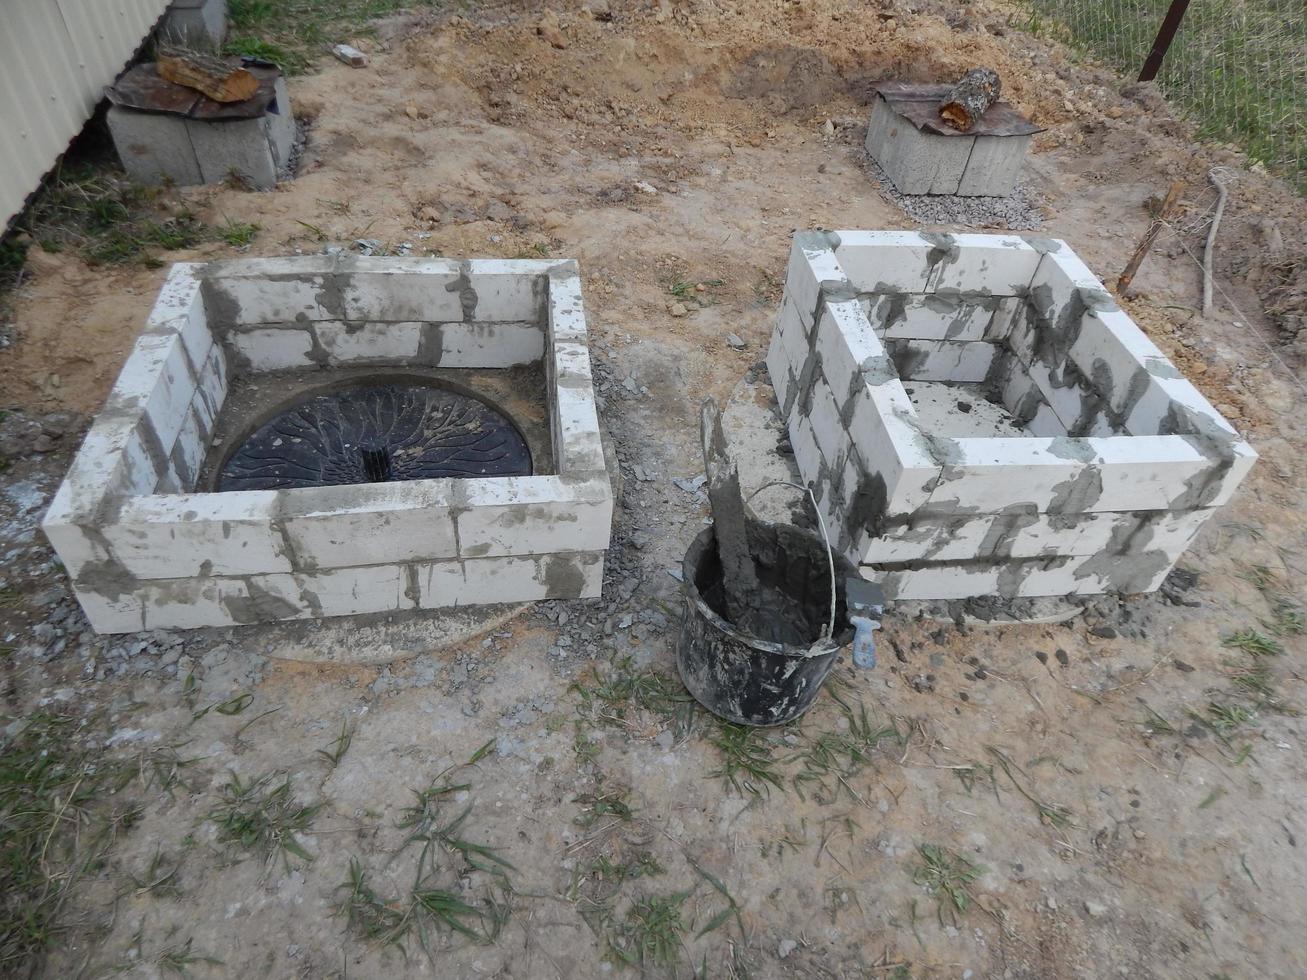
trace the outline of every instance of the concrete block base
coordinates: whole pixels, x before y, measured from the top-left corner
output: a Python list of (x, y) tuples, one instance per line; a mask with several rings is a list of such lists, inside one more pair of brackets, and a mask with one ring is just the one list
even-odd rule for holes
[(1005, 598), (1152, 591), (1247, 473), (1257, 455), (1133, 323), (1064, 242), (991, 235), (843, 231), (796, 234), (782, 308), (766, 360), (798, 465), (843, 553), (885, 586), (888, 597), (908, 599)]
[(894, 110), (883, 97), (878, 96), (872, 109), (865, 146), (900, 193), (913, 195), (1007, 196), (1014, 190), (1032, 137), (1027, 135), (1005, 136), (944, 135), (922, 131)]
[(198, 120), (172, 114), (143, 112), (118, 106), (109, 107), (106, 120), (120, 158), (131, 179), (146, 184), (168, 182), (180, 186), (221, 182), (233, 176), (258, 189), (273, 189), (279, 173), (289, 165), (295, 138), (295, 125), (284, 80), (276, 81), (277, 95), (264, 115), (255, 119), (220, 121)]
[(228, 0), (172, 0), (161, 21), (158, 30), (161, 39), (199, 49), (215, 48), (225, 40), (227, 31)]

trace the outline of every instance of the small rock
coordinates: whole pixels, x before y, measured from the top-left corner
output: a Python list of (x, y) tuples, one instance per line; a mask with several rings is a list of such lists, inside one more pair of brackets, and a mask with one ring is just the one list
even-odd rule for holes
[(1107, 914), (1108, 910), (1107, 906), (1101, 903), (1090, 901), (1085, 901), (1085, 907), (1086, 911), (1091, 918), (1098, 919), (1103, 917)]
[(568, 45), (568, 40), (562, 29), (555, 13), (550, 9), (537, 25), (537, 34), (556, 49), (565, 49)]
[(633, 186), (637, 190), (645, 194), (652, 195), (658, 194), (657, 188), (645, 181), (636, 181)]
[(1107, 625), (1100, 625), (1093, 627), (1090, 631), (1091, 635), (1101, 638), (1108, 639), (1113, 639), (1118, 637), (1118, 632), (1114, 627)]
[(1047, 908), (1053, 911), (1057, 911), (1058, 905), (1056, 898), (1050, 895), (1046, 900)]
[(798, 945), (796, 941), (789, 939), (779, 941), (777, 952), (778, 957), (783, 960), (787, 958), (797, 949)]
[(678, 301), (669, 304), (667, 309), (669, 314), (673, 317), (678, 318), (685, 317), (689, 311), (687, 307), (682, 303)]
[(350, 45), (341, 43), (334, 46), (332, 50), (335, 57), (342, 62), (354, 68), (361, 68), (367, 66), (367, 57), (363, 52)]
[(739, 350), (743, 349), (747, 346), (745, 341), (741, 337), (731, 332), (727, 337), (727, 344), (734, 349)]

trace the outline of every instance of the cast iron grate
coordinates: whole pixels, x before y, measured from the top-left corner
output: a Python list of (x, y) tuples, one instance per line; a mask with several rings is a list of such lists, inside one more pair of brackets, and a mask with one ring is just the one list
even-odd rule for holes
[(259, 427), (224, 463), (218, 481), (218, 491), (281, 489), (428, 479), (529, 475), (532, 471), (530, 451), (522, 435), (508, 418), (477, 398), (443, 388), (418, 384), (365, 385), (314, 397), (283, 412)]

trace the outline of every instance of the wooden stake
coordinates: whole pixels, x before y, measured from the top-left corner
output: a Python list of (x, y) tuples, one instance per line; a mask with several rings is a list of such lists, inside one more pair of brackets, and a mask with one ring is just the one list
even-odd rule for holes
[(1218, 191), (1218, 202), (1208, 231), (1203, 258), (1203, 283), (1202, 312), (1204, 317), (1210, 317), (1213, 307), (1213, 287), (1214, 281), (1213, 272), (1215, 243), (1218, 230), (1228, 198), (1228, 188), (1219, 175), (1216, 167), (1209, 174), (1209, 178)]
[(1184, 181), (1176, 181), (1170, 187), (1153, 221), (1134, 252), (1118, 280), (1117, 287), (1118, 294), (1124, 296), (1140, 266), (1155, 242), (1167, 218), (1176, 206), (1185, 186)]

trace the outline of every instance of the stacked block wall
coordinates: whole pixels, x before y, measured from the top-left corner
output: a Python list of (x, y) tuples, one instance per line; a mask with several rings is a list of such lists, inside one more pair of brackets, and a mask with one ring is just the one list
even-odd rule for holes
[[(147, 325), (43, 522), (94, 628), (102, 632), (232, 625), (290, 619), (599, 595), (613, 509), (595, 410), (579, 278), (574, 262), (325, 261), (309, 260), (251, 260), (214, 266), (174, 265)], [(395, 324), (431, 326), (431, 337), (479, 335), (486, 345), (461, 348), (460, 367), (498, 367), (530, 362), (518, 340), (529, 330), (535, 360), (546, 357), (557, 474), (543, 476), (425, 481), (271, 491), (195, 493), (194, 486), (226, 388), (228, 371), (264, 371), (287, 367), (361, 363), (403, 366), (416, 364), (388, 329)], [(307, 337), (334, 321), (377, 340), (322, 360), (286, 363), (282, 336)], [(315, 318), (349, 296), (349, 321)], [(266, 344), (238, 345), (256, 329), (266, 332)], [(365, 304), (374, 302), (382, 321), (365, 319)]]
[[(956, 598), (981, 595), (1024, 596), (1155, 590), (1215, 508), (1227, 501), (1256, 455), (1115, 304), (1094, 277), (1063, 243), (984, 235), (926, 235), (910, 232), (837, 232), (796, 235), (780, 315), (768, 353), (768, 366), (801, 474), (818, 495), (825, 520), (838, 531), (840, 549), (898, 598)], [(985, 384), (1026, 427), (1029, 437), (952, 439), (924, 430), (902, 383), (915, 379)]]

